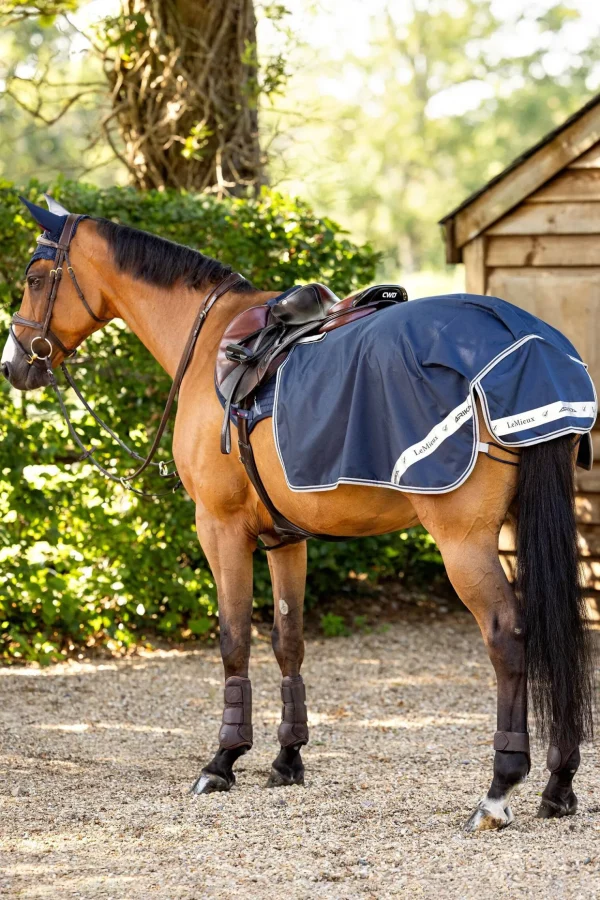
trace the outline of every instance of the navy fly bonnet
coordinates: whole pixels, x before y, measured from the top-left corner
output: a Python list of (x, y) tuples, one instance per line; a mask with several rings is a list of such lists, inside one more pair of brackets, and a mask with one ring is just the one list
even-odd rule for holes
[[(45, 194), (49, 209), (47, 210), (29, 201), (21, 195), (20, 199), (30, 212), (35, 220), (44, 230), (43, 237), (56, 243), (59, 241), (69, 212), (50, 196)], [(34, 261), (42, 259), (54, 261), (56, 256), (56, 248), (43, 244), (38, 243), (36, 248), (27, 265), (26, 273)], [(81, 216), (76, 223), (72, 236), (73, 237), (80, 221), (89, 216)]]

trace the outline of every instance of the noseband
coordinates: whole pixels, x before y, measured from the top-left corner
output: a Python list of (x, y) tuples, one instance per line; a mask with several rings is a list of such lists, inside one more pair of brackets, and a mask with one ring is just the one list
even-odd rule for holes
[[(44, 312), (41, 322), (25, 318), (18, 313), (13, 314), (10, 327), (10, 334), (25, 355), (30, 366), (38, 360), (42, 362), (51, 358), (56, 347), (68, 358), (76, 354), (76, 348), (68, 349), (51, 329), (50, 325), (64, 268), (66, 268), (80, 300), (93, 320), (102, 325), (111, 320), (97, 316), (87, 302), (70, 264), (69, 249), (77, 224), (84, 216), (69, 214), (58, 241), (53, 241), (41, 235), (37, 239), (37, 243), (56, 249), (55, 266), (50, 272), (50, 286), (45, 302)], [(14, 325), (38, 330), (42, 332), (32, 338), (28, 352), (14, 332)]]
[[(130, 476), (117, 477), (95, 459), (92, 450), (86, 448), (74, 427), (53, 371), (51, 359), (56, 346), (68, 359), (75, 355), (77, 348), (68, 349), (51, 329), (50, 325), (64, 268), (66, 268), (80, 300), (91, 318), (99, 324), (106, 324), (111, 319), (100, 317), (91, 309), (78, 283), (69, 258), (69, 247), (78, 223), (84, 216), (69, 214), (58, 241), (53, 241), (41, 235), (37, 239), (38, 244), (56, 248), (55, 266), (50, 272), (51, 281), (41, 322), (27, 319), (17, 313), (12, 316), (10, 334), (25, 356), (29, 365), (39, 364), (46, 369), (49, 383), (56, 395), (64, 418), (72, 438), (76, 444), (83, 452), (79, 460), (87, 460), (107, 478), (122, 485), (126, 489), (141, 497), (156, 498), (176, 490), (181, 484), (176, 471), (169, 471), (170, 462), (153, 462), (173, 406), (194, 351), (200, 331), (210, 309), (219, 298), (245, 279), (237, 273), (230, 273), (208, 292), (200, 306), (182, 354), (157, 431), (147, 456), (142, 457), (126, 445), (106, 423), (91, 408), (80, 392), (64, 362), (61, 367), (68, 383), (84, 406), (99, 426), (111, 436), (130, 456), (142, 464)], [(142, 473), (150, 465), (158, 467), (160, 475), (165, 478), (177, 478), (176, 483), (172, 490), (158, 493), (147, 493), (133, 487), (130, 482)], [(31, 339), (29, 352), (14, 333), (14, 324), (41, 331)]]

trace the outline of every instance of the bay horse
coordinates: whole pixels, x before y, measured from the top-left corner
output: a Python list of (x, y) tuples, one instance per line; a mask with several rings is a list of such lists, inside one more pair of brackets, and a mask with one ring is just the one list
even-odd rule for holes
[[(527, 698), (529, 685), (542, 735), (550, 741), (547, 762), (550, 774), (537, 815), (544, 818), (575, 814), (578, 803), (571, 784), (580, 763), (579, 744), (592, 736), (592, 675), (579, 580), (574, 498), (574, 453), (571, 435), (521, 449), (518, 466), (499, 465), (481, 452), (472, 474), (456, 491), (440, 494), (403, 493), (375, 487), (342, 485), (331, 491), (294, 493), (287, 487), (269, 423), (263, 420), (252, 435), (259, 473), (275, 505), (289, 520), (311, 532), (344, 536), (381, 535), (421, 523), (436, 540), (452, 585), (479, 625), (497, 680), (497, 726), (492, 784), (466, 823), (468, 832), (503, 828), (513, 820), (509, 797), (530, 771)], [(76, 217), (77, 226), (67, 243), (66, 263), (71, 277), (59, 281), (52, 254), (36, 252), (28, 267), (23, 299), (2, 355), (1, 370), (12, 386), (24, 391), (49, 385), (54, 368), (87, 337), (113, 319), (122, 319), (170, 376), (174, 377), (199, 307), (232, 270), (199, 252), (100, 218)], [(199, 793), (230, 789), (235, 781), (234, 762), (252, 746), (250, 659), (254, 551), (260, 536), (266, 544), (278, 544), (272, 521), (236, 455), (221, 455), (219, 447), (223, 412), (214, 385), (215, 359), (223, 331), (238, 313), (277, 296), (240, 279), (210, 306), (181, 386), (174, 429), (173, 454), (183, 485), (195, 503), (197, 533), (218, 588), (220, 643), (225, 679), (224, 715), (216, 755), (206, 764), (191, 791)], [(301, 749), (309, 740), (304, 686), (300, 672), (304, 654), (303, 607), (307, 562), (305, 541), (274, 549), (268, 556), (274, 596), (273, 650), (282, 674), (283, 715), (278, 734), (280, 750), (273, 763), (268, 785), (279, 786), (304, 783)], [(518, 518), (518, 591), (509, 583), (498, 558), (499, 531), (510, 510)], [(49, 231), (48, 212), (37, 207), (36, 221)], [(493, 440), (478, 409), (481, 440)], [(60, 253), (60, 240), (45, 240), (46, 247)]]

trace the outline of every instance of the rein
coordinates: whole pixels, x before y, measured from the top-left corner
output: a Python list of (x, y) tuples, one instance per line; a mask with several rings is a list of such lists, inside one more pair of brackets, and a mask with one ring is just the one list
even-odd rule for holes
[[(50, 273), (50, 285), (41, 321), (26, 319), (18, 313), (13, 314), (10, 327), (11, 335), (27, 359), (29, 365), (40, 364), (45, 367), (50, 385), (56, 394), (63, 417), (73, 440), (83, 452), (80, 461), (88, 460), (108, 479), (141, 497), (155, 499), (176, 491), (182, 483), (176, 471), (169, 471), (169, 465), (174, 462), (152, 461), (157, 452), (174, 404), (195, 348), (202, 325), (214, 303), (243, 279), (238, 273), (231, 273), (209, 291), (200, 306), (184, 348), (165, 406), (159, 425), (147, 456), (143, 457), (126, 445), (118, 436), (93, 410), (82, 395), (64, 361), (60, 364), (67, 382), (95, 422), (124, 450), (141, 465), (129, 476), (116, 476), (95, 459), (93, 451), (85, 446), (77, 433), (70, 417), (62, 394), (54, 374), (51, 361), (56, 346), (67, 358), (71, 358), (77, 353), (77, 348), (68, 349), (51, 329), (50, 325), (60, 283), (65, 265), (80, 300), (93, 320), (98, 323), (107, 323), (110, 319), (100, 317), (91, 309), (78, 283), (69, 258), (69, 248), (77, 223), (83, 216), (69, 214), (58, 241), (52, 241), (42, 236), (38, 237), (37, 243), (56, 248), (55, 266)], [(151, 465), (157, 466), (162, 478), (178, 478), (175, 486), (170, 490), (157, 493), (146, 493), (129, 484)], [(14, 332), (14, 325), (41, 330), (32, 338), (28, 352)], [(46, 347), (38, 346), (38, 342)]]

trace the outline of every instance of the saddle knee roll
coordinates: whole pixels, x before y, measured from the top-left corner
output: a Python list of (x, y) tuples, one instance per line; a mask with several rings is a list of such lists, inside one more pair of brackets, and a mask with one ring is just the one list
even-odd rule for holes
[(222, 749), (234, 749), (245, 746), (250, 748), (253, 743), (252, 710), (252, 696), (250, 679), (242, 676), (232, 676), (225, 681), (223, 717), (219, 735), (219, 744)]
[(296, 676), (285, 676), (282, 680), (281, 688), (282, 708), (282, 720), (278, 730), (278, 741), (283, 748), (295, 745), (308, 743), (309, 735), (307, 721), (306, 697), (305, 686), (301, 675)]

